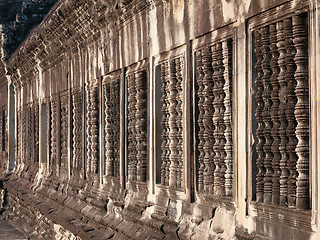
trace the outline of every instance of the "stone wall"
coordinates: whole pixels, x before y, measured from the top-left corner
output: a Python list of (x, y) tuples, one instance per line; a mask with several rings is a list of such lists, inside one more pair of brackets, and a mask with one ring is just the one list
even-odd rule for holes
[(11, 221), (31, 238), (62, 239), (318, 239), (318, 178), (317, 89), (318, 35), (319, 4), (315, 1), (240, 1), (148, 0), (140, 1), (60, 0), (5, 63), (7, 72), (0, 77), (9, 79), (7, 113), (11, 128), (7, 135), (9, 144), (8, 161), (14, 161), (15, 167), (10, 177), (2, 182), (10, 197), (10, 208), (6, 213)]

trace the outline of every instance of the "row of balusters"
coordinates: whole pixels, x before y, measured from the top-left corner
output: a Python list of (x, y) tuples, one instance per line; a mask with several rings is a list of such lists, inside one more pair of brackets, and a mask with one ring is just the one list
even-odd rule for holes
[(270, 203), (300, 209), (309, 209), (309, 100), (308, 77), (308, 60), (307, 15), (297, 15), (260, 28), (254, 31), (255, 77), (254, 81), (256, 106), (255, 113), (255, 118), (257, 125), (255, 132), (257, 142), (256, 147), (257, 156), (256, 163), (258, 170), (256, 178), (256, 197), (258, 202)]
[(198, 117), (197, 123), (199, 129), (197, 135), (197, 145), (199, 166), (198, 173), (198, 191), (201, 193), (228, 196), (232, 196), (233, 174), (232, 134), (232, 40), (228, 39), (210, 46), (206, 46), (196, 52), (197, 71), (197, 99)]
[(105, 159), (106, 157), (105, 164), (105, 175), (113, 177), (119, 178), (120, 174), (120, 79), (116, 78), (110, 82), (105, 83), (104, 86), (105, 111), (105, 146), (106, 152)]
[(183, 87), (184, 65), (184, 57), (178, 57), (160, 64), (161, 74), (161, 81), (162, 85), (161, 90), (162, 94), (161, 99), (162, 106), (161, 110), (162, 116), (161, 122), (162, 130), (161, 139), (162, 137), (161, 152), (161, 184), (167, 186), (173, 187), (178, 189), (183, 187), (183, 126)]
[(136, 72), (127, 74), (126, 78), (128, 87), (128, 94), (127, 92), (128, 100), (128, 135), (127, 139), (128, 143), (128, 176), (129, 180), (136, 181), (145, 182), (147, 173), (147, 115), (147, 84), (148, 84), (146, 71), (140, 71)]
[(38, 162), (39, 160), (39, 106), (37, 102), (34, 102), (23, 106), (18, 109), (17, 114), (19, 120), (17, 126), (17, 162), (21, 164), (21, 161), (27, 162), (25, 161)]
[(4, 109), (3, 108), (0, 112), (0, 118), (1, 134), (1, 140), (0, 147), (2, 152), (6, 152), (7, 142), (7, 111)]

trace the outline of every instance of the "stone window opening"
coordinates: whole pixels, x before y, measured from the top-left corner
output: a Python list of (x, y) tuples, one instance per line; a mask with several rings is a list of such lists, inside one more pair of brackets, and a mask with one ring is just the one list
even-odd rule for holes
[(309, 154), (309, 117), (310, 113), (309, 104), (308, 41), (308, 16), (305, 12), (273, 23), (255, 28), (252, 33), (253, 43), (253, 88), (254, 92), (253, 101), (253, 133), (254, 137), (253, 154), (253, 164), (256, 169), (254, 185), (255, 201), (299, 209), (310, 209)]

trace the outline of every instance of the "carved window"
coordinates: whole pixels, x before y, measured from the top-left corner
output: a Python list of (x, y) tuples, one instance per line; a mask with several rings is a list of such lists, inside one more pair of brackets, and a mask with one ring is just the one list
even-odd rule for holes
[(34, 160), (35, 162), (39, 162), (39, 104), (35, 101), (33, 105), (34, 111), (33, 109), (34, 117), (34, 126), (33, 124), (34, 132)]
[(180, 189), (183, 187), (183, 109), (183, 89), (184, 67), (184, 57), (177, 57), (160, 63), (160, 76), (162, 85), (161, 90), (161, 111), (162, 115), (161, 124), (162, 129), (161, 138), (161, 185), (168, 186)]
[(196, 81), (197, 99), (197, 130), (196, 135), (197, 139), (198, 193), (211, 194), (223, 196), (231, 196), (233, 183), (233, 160), (232, 127), (232, 39), (227, 39), (198, 49), (195, 54), (197, 67)]
[(21, 107), (19, 107), (17, 111), (17, 162), (20, 163), (21, 159), (22, 142), (22, 120), (21, 122), (22, 114)]
[(127, 110), (128, 122), (128, 135), (127, 139), (128, 143), (128, 176), (129, 180), (135, 181), (139, 181), (146, 182), (147, 168), (147, 82), (147, 73), (145, 70), (127, 74), (126, 78), (127, 82), (127, 98), (128, 106)]
[(104, 109), (105, 131), (105, 170), (104, 174), (109, 177), (113, 177), (118, 178), (120, 177), (120, 77), (118, 74), (114, 74), (107, 77), (103, 80), (103, 89)]
[(253, 54), (254, 66), (253, 76), (254, 100), (255, 100), (253, 129), (256, 143), (253, 158), (257, 166), (256, 183), (256, 201), (270, 203), (300, 209), (309, 209), (309, 99), (308, 76), (308, 26), (306, 13), (286, 18), (280, 21), (254, 29), (253, 36), (254, 50)]
[(60, 99), (60, 167), (65, 168), (67, 168), (68, 164), (68, 96), (67, 94), (63, 94)]
[(86, 151), (87, 156), (86, 161), (86, 172), (90, 174), (97, 174), (99, 171), (99, 95), (98, 88), (99, 90), (98, 80), (92, 80), (86, 84), (86, 147), (87, 153)]
[(56, 165), (57, 161), (57, 126), (58, 120), (57, 116), (58, 112), (58, 97), (57, 95), (53, 95), (51, 98), (50, 109), (50, 158), (49, 165), (54, 167)]
[(74, 89), (72, 92), (72, 131), (73, 135), (72, 142), (72, 146), (73, 152), (71, 162), (71, 171), (77, 170), (80, 171), (82, 167), (82, 160), (81, 162), (82, 156), (82, 112), (83, 100), (82, 93), (80, 89)]

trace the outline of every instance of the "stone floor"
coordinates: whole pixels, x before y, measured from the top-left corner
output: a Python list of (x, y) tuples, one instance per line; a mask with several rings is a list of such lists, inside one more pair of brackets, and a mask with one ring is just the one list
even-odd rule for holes
[(23, 234), (16, 229), (5, 219), (0, 218), (0, 240), (18, 240), (27, 239)]

